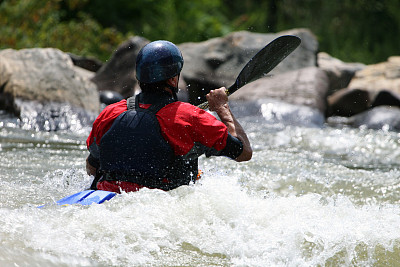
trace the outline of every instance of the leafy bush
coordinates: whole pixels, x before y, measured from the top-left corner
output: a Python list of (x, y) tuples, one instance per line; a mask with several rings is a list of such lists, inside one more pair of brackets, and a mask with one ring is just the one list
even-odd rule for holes
[(106, 61), (118, 45), (132, 35), (139, 35), (151, 40), (166, 39), (176, 43), (204, 41), (213, 37), (222, 36), (232, 31), (245, 30), (264, 33), (281, 31), (293, 28), (305, 27), (310, 29), (317, 35), (322, 50), (345, 61), (359, 61), (367, 64), (386, 60), (388, 56), (399, 54), (400, 40), (397, 36), (400, 29), (400, 1), (396, 0), (301, 0), (194, 0), (188, 1), (176, 0), (62, 0), (0, 0), (0, 48), (54, 47), (83, 56), (93, 56)]
[(64, 51), (80, 55), (96, 57), (102, 60), (107, 60), (113, 51), (127, 36), (111, 28), (103, 28), (97, 21), (93, 19), (87, 13), (79, 12), (72, 20), (64, 20), (63, 17), (67, 12), (61, 8), (61, 1), (52, 0), (48, 1), (36, 0), (10, 0), (1, 2), (0, 7), (0, 40), (0, 49), (11, 48), (17, 49), (39, 47), (54, 47)]

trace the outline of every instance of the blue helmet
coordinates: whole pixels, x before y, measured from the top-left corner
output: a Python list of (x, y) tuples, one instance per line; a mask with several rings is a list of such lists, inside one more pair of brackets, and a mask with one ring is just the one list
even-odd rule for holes
[(183, 67), (183, 58), (181, 53), (177, 46), (170, 42), (161, 40), (152, 42), (144, 46), (140, 51), (137, 57), (136, 62), (136, 77), (139, 82), (144, 83), (153, 83), (167, 80), (168, 79), (174, 77), (180, 73)]

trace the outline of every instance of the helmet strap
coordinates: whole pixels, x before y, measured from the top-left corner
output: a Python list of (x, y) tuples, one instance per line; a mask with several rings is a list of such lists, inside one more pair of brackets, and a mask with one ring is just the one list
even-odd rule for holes
[[(167, 82), (164, 84), (166, 84), (166, 88), (167, 86), (172, 92), (173, 98), (176, 100), (178, 100), (177, 95), (177, 93), (179, 90), (178, 86), (175, 87), (171, 85)], [(180, 75), (178, 75), (178, 83), (179, 81)]]
[(174, 91), (172, 92), (173, 98), (175, 101), (178, 101), (177, 93)]
[(169, 85), (171, 84), (166, 83), (166, 87), (167, 87), (171, 90), (173, 98), (176, 100), (177, 100), (177, 91), (180, 90), (176, 87)]

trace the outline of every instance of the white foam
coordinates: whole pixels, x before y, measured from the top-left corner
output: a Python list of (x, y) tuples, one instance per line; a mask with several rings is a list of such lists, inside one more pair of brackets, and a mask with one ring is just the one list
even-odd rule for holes
[(124, 194), (104, 204), (86, 207), (72, 206), (42, 209), (26, 208), (14, 210), (0, 209), (0, 230), (2, 243), (7, 247), (30, 248), (41, 253), (56, 257), (52, 261), (86, 262), (117, 266), (123, 265), (138, 266), (147, 264), (154, 265), (184, 265), (203, 257), (224, 264), (246, 266), (308, 266), (323, 265), (336, 257), (348, 263), (359, 257), (357, 249), (364, 246), (369, 248), (361, 262), (371, 264), (375, 262), (374, 251), (379, 246), (391, 252), (400, 238), (400, 208), (393, 205), (354, 205), (346, 196), (338, 195), (326, 198), (318, 194), (284, 197), (253, 194), (239, 185), (235, 177), (206, 175), (201, 183), (194, 186), (186, 186), (170, 192), (146, 189), (135, 193)]

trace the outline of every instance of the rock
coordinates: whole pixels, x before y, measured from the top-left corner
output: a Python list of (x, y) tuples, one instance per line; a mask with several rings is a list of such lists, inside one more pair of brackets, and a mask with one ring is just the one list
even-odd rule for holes
[(327, 98), (328, 105), (327, 116), (337, 116), (350, 117), (357, 114), (367, 110), (371, 104), (370, 95), (367, 91), (359, 89), (349, 89), (345, 88), (334, 93)]
[(136, 36), (131, 38), (119, 46), (108, 62), (103, 65), (93, 78), (92, 81), (96, 84), (99, 91), (114, 91), (119, 93), (125, 98), (132, 96), (134, 93), (134, 89), (137, 83), (135, 76), (136, 57), (142, 47), (150, 42), (142, 37)]
[(326, 95), (329, 89), (329, 80), (325, 72), (316, 67), (309, 67), (284, 73), (273, 76), (260, 79), (249, 84), (240, 89), (231, 96), (230, 97), (231, 100), (247, 100), (245, 101), (267, 98), (271, 98), (283, 101), (287, 103), (298, 105), (307, 106), (311, 108), (316, 109), (323, 113), (326, 113)]
[(211, 39), (200, 43), (186, 43), (179, 45), (185, 61), (182, 73), (182, 76), (188, 86), (189, 94), (189, 102), (197, 105), (205, 100), (205, 95), (211, 90), (223, 86), (227, 87), (234, 83), (239, 73), (246, 64), (257, 52), (274, 39), (282, 35), (286, 35), (290, 34), (299, 36), (302, 40), (301, 45), (272, 71), (271, 74), (277, 74), (316, 65), (316, 55), (318, 48), (318, 43), (315, 37), (309, 30), (303, 29), (295, 29), (295, 30), (271, 34), (250, 33), (245, 31), (239, 32), (235, 32), (224, 37)]
[(371, 106), (374, 107), (385, 105), (390, 106), (395, 106), (400, 107), (400, 96), (396, 94), (389, 91), (383, 90), (384, 91), (380, 91), (376, 96)]
[(74, 69), (83, 79), (87, 80), (91, 80), (94, 76), (95, 73), (85, 69), (77, 66), (75, 64)]
[(346, 63), (338, 59), (332, 57), (328, 54), (324, 52), (320, 52), (318, 55), (318, 67), (325, 71), (329, 77), (330, 83), (329, 95), (340, 89), (346, 88), (349, 84), (351, 80), (354, 76), (356, 72), (361, 70), (365, 68), (365, 65), (361, 63)]
[(349, 117), (365, 111), (371, 107), (382, 106), (400, 106), (400, 57), (390, 57), (387, 63), (385, 62), (366, 66), (360, 70), (356, 71), (355, 75), (352, 79), (347, 88), (337, 91), (328, 97), (328, 116), (342, 116)]
[(400, 56), (394, 56), (389, 58), (387, 62), (380, 63), (366, 66), (363, 70), (358, 71), (355, 76), (350, 83), (348, 87), (351, 88), (358, 88), (369, 91), (371, 94), (371, 99), (374, 99), (379, 92), (385, 90), (400, 95)]
[(348, 124), (354, 127), (358, 127), (363, 126), (369, 129), (383, 129), (393, 131), (400, 131), (400, 109), (397, 107), (379, 106), (354, 116), (349, 119)]
[(80, 108), (89, 112), (97, 113), (100, 107), (99, 96), (95, 84), (88, 79), (88, 75), (83, 75), (84, 70), (78, 71), (68, 54), (64, 53), (57, 49), (47, 48), (43, 49), (39, 48), (27, 49), (18, 50), (8, 49), (0, 51), (0, 108), (8, 111), (18, 116), (24, 111), (24, 107), (19, 100), (26, 101), (36, 101), (43, 104), (50, 103), (66, 103), (75, 107)]
[(94, 58), (78, 56), (71, 53), (68, 53), (68, 54), (71, 58), (74, 65), (92, 72), (97, 72), (101, 67), (103, 63), (99, 60)]

